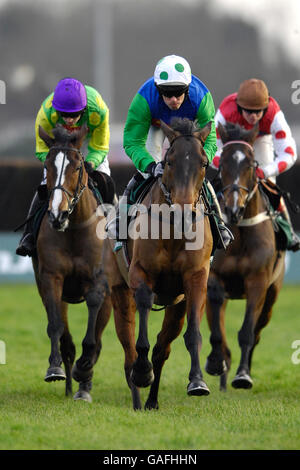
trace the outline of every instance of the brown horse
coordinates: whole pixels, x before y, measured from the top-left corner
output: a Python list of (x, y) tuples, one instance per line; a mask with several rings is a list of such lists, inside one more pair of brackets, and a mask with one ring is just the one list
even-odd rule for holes
[(208, 281), (207, 316), (211, 332), (210, 341), (213, 348), (207, 360), (206, 371), (213, 375), (221, 375), (220, 386), (221, 390), (226, 388), (227, 375), (231, 362), (231, 354), (226, 341), (225, 330), (225, 310), (228, 299), (246, 299), (246, 309), (243, 324), (237, 336), (241, 350), (241, 359), (231, 386), (238, 388), (251, 388), (253, 384), (250, 374), (251, 362), (254, 349), (259, 341), (262, 328), (266, 326), (271, 317), (273, 306), (283, 283), (285, 253), (277, 250), (274, 229), (267, 209), (266, 198), (262, 191), (255, 172), (257, 164), (255, 160), (252, 145), (258, 133), (257, 127), (248, 132), (231, 124), (224, 127), (220, 124), (218, 128), (224, 146), (220, 160), (219, 170), (222, 186), (222, 193), (221, 207), (235, 238), (234, 242), (227, 248), (226, 252), (219, 250), (215, 253)]
[[(37, 240), (37, 254), (33, 258), (33, 264), (37, 286), (48, 316), (48, 325), (47, 332), (51, 342), (51, 353), (49, 359), (49, 366), (45, 378), (47, 382), (66, 379), (66, 395), (72, 394), (72, 376), (80, 383), (79, 390), (73, 398), (91, 401), (90, 391), (94, 365), (101, 349), (100, 336), (109, 318), (110, 310), (102, 312), (101, 320), (97, 318), (99, 307), (106, 293), (107, 285), (101, 270), (101, 255), (104, 236), (104, 215), (97, 205), (97, 201), (88, 184), (88, 178), (80, 148), (87, 132), (86, 126), (71, 134), (61, 127), (53, 129), (54, 140), (40, 126), (39, 134), (49, 148), (45, 164), (47, 172), (48, 209), (42, 220)], [(71, 371), (75, 357), (75, 346), (69, 331), (67, 315), (68, 303), (78, 303), (85, 300), (88, 308), (88, 323), (86, 333), (82, 343), (82, 354)], [(60, 367), (63, 361), (66, 372)]]
[[(111, 248), (111, 241), (106, 240), (103, 249), (103, 264), (111, 291), (117, 333), (125, 353), (125, 373), (128, 384), (131, 389), (134, 409), (141, 409), (141, 404), (138, 387), (146, 387), (152, 384), (145, 408), (150, 409), (158, 408), (158, 391), (162, 368), (170, 353), (170, 343), (181, 333), (186, 313), (187, 315), (187, 329), (184, 335), (185, 344), (191, 356), (191, 366), (187, 391), (189, 395), (208, 395), (209, 390), (203, 379), (199, 361), (199, 352), (201, 347), (200, 322), (204, 313), (210, 258), (213, 245), (209, 219), (199, 209), (201, 198), (201, 191), (208, 161), (203, 145), (210, 131), (210, 123), (202, 129), (197, 129), (191, 121), (186, 119), (171, 123), (171, 127), (162, 122), (161, 126), (170, 144), (164, 160), (165, 164), (163, 176), (156, 181), (143, 201), (144, 212), (141, 208), (134, 224), (130, 224), (134, 231), (138, 225), (147, 230), (146, 237), (129, 237), (128, 248), (131, 260), (127, 285), (121, 273), (116, 257)], [(153, 304), (166, 306), (162, 329), (157, 338), (157, 342), (153, 350), (152, 363), (147, 359), (150, 346), (148, 339), (148, 317)], [(138, 337), (135, 344), (135, 317), (136, 307), (139, 314), (139, 328)], [(176, 227), (177, 222), (184, 222), (189, 229), (193, 228), (193, 235)], [(167, 209), (162, 215), (154, 211), (156, 207)], [(168, 211), (174, 210), (174, 218), (167, 218)], [(188, 242), (194, 243), (198, 235), (201, 240), (191, 247)], [(155, 237), (153, 229), (156, 223), (157, 231)], [(164, 233), (164, 229), (169, 229), (169, 233)], [(184, 206), (189, 209), (184, 212)]]

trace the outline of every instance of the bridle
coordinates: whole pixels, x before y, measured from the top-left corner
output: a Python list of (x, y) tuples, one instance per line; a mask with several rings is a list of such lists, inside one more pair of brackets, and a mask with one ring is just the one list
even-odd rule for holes
[[(177, 136), (170, 142), (170, 145), (166, 152), (164, 160), (164, 166), (169, 163), (168, 161), (168, 157), (171, 150), (175, 141), (182, 137), (186, 138), (187, 137), (192, 137), (195, 139), (200, 140), (192, 134), (181, 134)], [(170, 192), (162, 181), (162, 177), (159, 177), (158, 180), (159, 185), (164, 195), (164, 197), (167, 203), (171, 206), (173, 203)], [(201, 191), (199, 191), (198, 198), (196, 202), (195, 200), (195, 205), (199, 202), (201, 195)], [(204, 167), (207, 168), (209, 164), (208, 160)], [(202, 146), (204, 146), (204, 142), (200, 139)]]
[[(240, 209), (245, 209), (245, 208), (256, 192), (258, 188), (258, 183), (256, 179), (253, 189), (250, 189), (244, 186), (234, 183), (228, 185), (222, 188), (219, 192), (220, 195), (221, 193), (222, 198), (225, 199), (224, 194), (225, 191), (228, 191), (228, 195), (229, 194), (233, 192), (237, 192), (240, 193), (241, 190), (245, 191), (247, 194), (243, 207)], [(226, 142), (223, 146), (223, 148), (229, 145), (235, 144), (244, 145), (248, 147), (249, 147), (253, 154), (253, 147), (247, 142), (240, 140), (233, 140)], [(258, 164), (255, 160), (253, 164), (249, 164), (249, 168), (257, 168)], [(220, 163), (218, 171), (218, 173), (220, 173), (222, 164)]]
[[(58, 184), (50, 190), (49, 198), (55, 190), (61, 190), (65, 195), (67, 200), (68, 206), (68, 216), (72, 213), (75, 207), (82, 195), (87, 186), (82, 183), (84, 160), (84, 158), (80, 150), (74, 147), (64, 146), (54, 146), (50, 148), (50, 151), (54, 150), (63, 151), (63, 163), (59, 177)], [(80, 166), (75, 170), (79, 172), (78, 179), (74, 194), (71, 194), (61, 183), (64, 165), (66, 157), (66, 153), (64, 151), (70, 151), (77, 152), (80, 157)]]

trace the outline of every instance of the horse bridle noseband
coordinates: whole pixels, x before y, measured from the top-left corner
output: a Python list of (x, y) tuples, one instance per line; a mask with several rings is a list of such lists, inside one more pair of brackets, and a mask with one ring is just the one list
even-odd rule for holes
[(63, 162), (61, 172), (59, 176), (59, 182), (56, 186), (51, 189), (49, 198), (53, 192), (58, 189), (62, 191), (65, 195), (67, 199), (68, 207), (68, 216), (72, 213), (82, 194), (86, 188), (86, 185), (82, 184), (83, 168), (84, 163), (84, 159), (83, 155), (79, 149), (73, 147), (63, 146), (54, 146), (50, 148), (50, 150), (69, 151), (73, 151), (77, 153), (80, 157), (81, 162), (80, 163), (80, 167), (75, 170), (79, 172), (78, 179), (76, 188), (74, 194), (72, 194), (61, 184), (62, 174), (66, 157), (66, 153), (64, 151)]
[[(233, 192), (238, 192), (239, 194), (241, 190), (243, 190), (247, 193), (247, 197), (246, 199), (243, 207), (246, 207), (248, 203), (254, 195), (258, 187), (258, 185), (257, 180), (254, 186), (251, 190), (244, 186), (234, 183), (226, 186), (222, 188), (218, 193), (222, 195), (223, 199), (225, 199), (224, 194), (225, 191), (229, 190), (229, 194)], [(253, 147), (247, 142), (239, 140), (233, 140), (226, 142), (223, 146), (223, 148), (230, 144), (242, 144), (248, 146), (251, 150), (253, 153)], [(254, 160), (254, 165), (250, 164), (248, 168), (257, 168), (258, 164), (258, 162)], [(218, 174), (220, 173), (221, 169), (221, 162), (218, 169)]]

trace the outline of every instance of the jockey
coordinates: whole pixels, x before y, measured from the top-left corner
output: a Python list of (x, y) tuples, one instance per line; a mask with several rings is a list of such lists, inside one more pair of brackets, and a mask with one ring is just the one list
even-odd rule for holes
[[(215, 117), (216, 129), (219, 123), (225, 125), (228, 123), (238, 124), (245, 129), (252, 129), (255, 124), (259, 123), (259, 134), (254, 144), (254, 150), (255, 158), (259, 165), (256, 171), (257, 176), (262, 179), (269, 178), (275, 182), (275, 177), (291, 168), (295, 163), (297, 158), (296, 145), (291, 133), (290, 128), (280, 107), (276, 100), (270, 96), (266, 84), (261, 80), (254, 78), (242, 82), (237, 93), (229, 94), (221, 103)], [(291, 226), (293, 238), (291, 248), (292, 252), (300, 249), (300, 240), (292, 228), (291, 221), (283, 197), (281, 200), (279, 210), (284, 218)], [(212, 167), (218, 169), (222, 146), (222, 142), (217, 130), (217, 151), (212, 163)]]
[[(85, 160), (88, 163), (89, 171), (94, 171), (96, 181), (97, 172), (101, 172), (106, 179), (110, 179), (110, 170), (107, 156), (109, 148), (109, 111), (100, 94), (93, 88), (83, 84), (79, 81), (73, 78), (65, 78), (59, 81), (54, 91), (43, 102), (37, 116), (35, 125), (36, 141), (36, 157), (44, 164), (49, 150), (45, 143), (39, 136), (39, 126), (43, 127), (45, 131), (53, 137), (52, 130), (59, 123), (70, 132), (76, 130), (86, 123), (89, 130), (87, 135), (88, 143), (88, 152)], [(31, 256), (34, 248), (34, 237), (32, 233), (33, 223), (29, 221), (25, 226), (24, 232), (16, 252), (19, 256)], [(45, 200), (40, 196), (44, 191), (37, 191), (31, 204), (27, 218), (32, 217), (42, 206)], [(46, 169), (44, 169), (43, 179), (41, 185), (45, 187), (46, 183)]]
[[(204, 127), (207, 123), (212, 122), (211, 131), (206, 140), (204, 146), (209, 162), (213, 159), (216, 149), (216, 136), (214, 119), (215, 111), (214, 103), (210, 92), (207, 88), (196, 76), (192, 75), (188, 62), (183, 58), (176, 55), (170, 55), (161, 59), (155, 67), (154, 76), (150, 78), (142, 85), (133, 99), (129, 108), (124, 130), (123, 145), (126, 153), (130, 158), (138, 171), (129, 182), (123, 196), (123, 200), (147, 178), (162, 176), (163, 168), (161, 161), (163, 156), (163, 145), (165, 136), (160, 126), (160, 119), (169, 125), (173, 117), (187, 118), (197, 121), (199, 127)], [(226, 247), (232, 239), (232, 235), (223, 223), (218, 205), (217, 210), (220, 217), (219, 231)], [(210, 184), (210, 191), (214, 191)], [(122, 205), (122, 198), (118, 206)], [(116, 228), (118, 232), (118, 219)], [(112, 234), (110, 228), (107, 230)]]

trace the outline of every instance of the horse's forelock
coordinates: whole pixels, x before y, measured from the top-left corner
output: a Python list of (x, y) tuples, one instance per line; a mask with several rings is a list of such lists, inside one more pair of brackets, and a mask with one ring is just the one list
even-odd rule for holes
[(238, 124), (231, 123), (227, 123), (224, 127), (225, 127), (228, 139), (227, 138), (228, 141), (235, 140), (245, 140), (246, 135), (250, 132), (244, 129)]
[(170, 125), (174, 131), (180, 132), (183, 135), (190, 135), (194, 132), (198, 130), (199, 130), (199, 128), (194, 121), (192, 121), (187, 118), (173, 118), (171, 121)]

